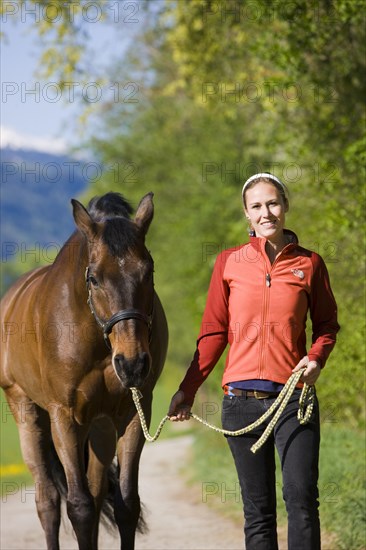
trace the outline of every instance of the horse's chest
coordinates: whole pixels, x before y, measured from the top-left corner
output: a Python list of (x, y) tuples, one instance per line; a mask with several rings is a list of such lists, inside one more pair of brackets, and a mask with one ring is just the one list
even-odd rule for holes
[(88, 423), (91, 419), (101, 415), (113, 416), (114, 412), (119, 406), (121, 399), (121, 394), (125, 392), (117, 378), (113, 373), (103, 371), (96, 369), (88, 373), (80, 382), (76, 387), (74, 399), (74, 416), (78, 423), (83, 424)]

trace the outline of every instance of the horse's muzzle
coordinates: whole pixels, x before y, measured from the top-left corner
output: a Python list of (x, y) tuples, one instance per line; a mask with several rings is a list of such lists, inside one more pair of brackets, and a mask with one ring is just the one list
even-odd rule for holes
[(133, 387), (139, 387), (143, 385), (150, 371), (151, 357), (147, 352), (141, 352), (135, 357), (131, 358), (127, 358), (122, 354), (116, 355), (113, 360), (116, 373), (123, 385), (128, 388)]

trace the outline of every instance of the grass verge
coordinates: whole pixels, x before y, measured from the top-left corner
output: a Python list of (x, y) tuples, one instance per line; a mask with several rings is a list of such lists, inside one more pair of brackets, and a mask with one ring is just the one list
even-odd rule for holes
[(31, 483), (31, 476), (23, 461), (20, 448), (18, 432), (16, 425), (2, 390), (0, 396), (1, 415), (0, 424), (0, 468), (1, 494), (3, 498), (7, 495), (15, 494), (18, 491), (26, 484)]
[[(337, 423), (323, 423), (320, 456), (319, 498), (321, 523), (324, 542), (324, 548), (335, 550), (365, 550), (365, 437), (363, 432), (352, 430)], [(189, 466), (189, 475), (192, 482), (201, 484), (201, 499), (213, 506), (219, 513), (242, 523), (242, 500), (232, 457), (224, 437), (212, 432), (197, 428), (192, 456), (192, 462)], [(282, 483), (279, 464), (277, 460), (277, 486), (278, 520), (279, 526), (285, 526), (287, 521), (285, 508), (282, 497)]]

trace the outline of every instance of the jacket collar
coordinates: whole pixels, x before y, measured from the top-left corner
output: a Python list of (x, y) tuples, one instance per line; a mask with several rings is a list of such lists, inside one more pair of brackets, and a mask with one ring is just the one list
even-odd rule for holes
[[(297, 246), (298, 244), (298, 238), (296, 234), (292, 231), (287, 229), (284, 229), (284, 233), (288, 238), (289, 241), (286, 247), (293, 248)], [(266, 240), (266, 239), (261, 237), (257, 237), (255, 234), (254, 236), (250, 236), (250, 242), (256, 250), (261, 250), (263, 246), (264, 247)]]

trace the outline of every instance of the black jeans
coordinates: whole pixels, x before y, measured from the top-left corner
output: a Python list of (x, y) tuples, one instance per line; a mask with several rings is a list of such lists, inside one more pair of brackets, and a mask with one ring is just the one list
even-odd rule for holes
[[(278, 550), (276, 526), (275, 455), (275, 446), (280, 456), (283, 479), (283, 497), (285, 501), (288, 517), (288, 550), (320, 550), (320, 528), (318, 508), (318, 464), (320, 435), (318, 402), (315, 397), (313, 416), (309, 423), (301, 426), (297, 418), (298, 402), (301, 390), (295, 390), (269, 439), (254, 455), (249, 448), (257, 441), (267, 425), (268, 421), (250, 433), (240, 436), (228, 436), (227, 439), (234, 458), (242, 493), (245, 522), (244, 526), (246, 550)], [(258, 400), (254, 397), (232, 396), (225, 395), (223, 400), (222, 423), (225, 430), (237, 430), (250, 424), (262, 416), (276, 399), (272, 398)]]

